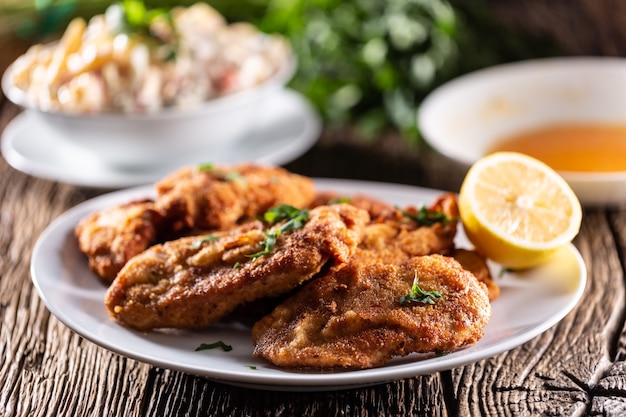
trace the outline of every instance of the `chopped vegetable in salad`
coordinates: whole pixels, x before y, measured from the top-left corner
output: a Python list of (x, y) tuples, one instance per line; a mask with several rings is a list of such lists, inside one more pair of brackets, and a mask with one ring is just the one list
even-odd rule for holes
[(149, 10), (139, 0), (126, 0), (110, 6), (105, 13), (93, 17), (88, 22), (79, 17), (71, 21), (59, 42), (45, 45), (35, 45), (14, 63), (12, 73), (12, 80), (16, 86), (25, 92), (28, 103), (43, 110), (81, 113), (100, 112), (151, 112), (166, 108), (188, 108), (211, 99), (247, 89), (261, 83), (274, 75), (289, 63), (289, 46), (282, 37), (264, 34), (248, 23), (227, 23), (222, 15), (206, 3), (197, 3), (191, 6)]

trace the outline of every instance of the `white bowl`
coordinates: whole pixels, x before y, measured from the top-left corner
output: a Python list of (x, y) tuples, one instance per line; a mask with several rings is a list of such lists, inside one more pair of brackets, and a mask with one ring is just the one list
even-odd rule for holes
[[(445, 84), (434, 91), (423, 101), (418, 112), (418, 125), (425, 141), (441, 154), (468, 166), (484, 156), (495, 142), (520, 132), (552, 124), (572, 122), (583, 123), (609, 123), (626, 124), (626, 59), (602, 57), (567, 57), (524, 61), (492, 67), (462, 76)], [(626, 203), (626, 172), (604, 173), (560, 172), (585, 205), (613, 205)]]
[(41, 110), (29, 104), (23, 91), (10, 82), (12, 66), (8, 67), (2, 78), (2, 88), (6, 96), (14, 103), (24, 108), (73, 146), (93, 153), (106, 164), (126, 169), (139, 169), (203, 150), (205, 155), (207, 149), (233, 144), (253, 128), (256, 114), (266, 100), (283, 89), (295, 72), (296, 63), (293, 55), (288, 63), (273, 76), (257, 86), (221, 97), (212, 99), (192, 108), (184, 109), (164, 109), (154, 113), (139, 114), (116, 113), (76, 114)]

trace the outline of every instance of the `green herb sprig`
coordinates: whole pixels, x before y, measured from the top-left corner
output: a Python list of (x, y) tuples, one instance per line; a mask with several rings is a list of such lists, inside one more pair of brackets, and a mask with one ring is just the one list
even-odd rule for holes
[(263, 214), (264, 221), (272, 225), (284, 220), (287, 221), (282, 225), (276, 229), (265, 232), (265, 238), (263, 242), (263, 250), (247, 256), (254, 259), (258, 258), (269, 253), (275, 245), (277, 240), (280, 235), (286, 232), (302, 228), (305, 222), (308, 220), (310, 212), (306, 209), (298, 209), (292, 206), (286, 204), (282, 204), (272, 208)]
[(339, 197), (331, 199), (326, 203), (329, 205), (340, 204), (344, 203), (349, 204), (351, 203), (351, 198), (349, 197)]
[(400, 305), (413, 302), (432, 305), (435, 304), (435, 300), (442, 297), (442, 293), (438, 291), (423, 291), (419, 286), (417, 277), (415, 277), (409, 294), (405, 295), (400, 298)]
[[(396, 127), (410, 142), (423, 143), (414, 115), (426, 94), (442, 83), (467, 72), (504, 62), (562, 54), (557, 45), (543, 35), (537, 35), (507, 27), (497, 17), (490, 2), (483, 0), (451, 0), (355, 1), (330, 0), (322, 1), (297, 0), (287, 1), (259, 0), (213, 0), (209, 3), (231, 21), (250, 21), (266, 32), (283, 34), (293, 45), (298, 61), (298, 71), (289, 86), (302, 93), (317, 107), (327, 123), (354, 126), (368, 139), (375, 140), (385, 128)], [(43, 39), (64, 29), (72, 16), (79, 15), (87, 18), (99, 13), (113, 2), (109, 0), (54, 0), (34, 1), (0, 0), (0, 33), (16, 33), (22, 38)], [(190, 6), (198, 0), (145, 0), (146, 7), (165, 7)]]
[(201, 343), (195, 350), (195, 351), (199, 351), (208, 350), (219, 348), (226, 352), (233, 350), (232, 346), (227, 344), (222, 341), (216, 341), (218, 342), (210, 343), (211, 344)]
[(404, 216), (422, 225), (431, 226), (437, 223), (441, 223), (445, 225), (449, 224), (458, 219), (448, 216), (440, 210), (434, 210), (430, 209), (423, 205), (417, 212), (416, 214), (400, 209), (403, 215)]
[(218, 169), (214, 164), (210, 163), (204, 163), (197, 166), (198, 171), (205, 171), (210, 173), (214, 175), (219, 179), (226, 181), (242, 180), (246, 178), (239, 172), (235, 170), (226, 171)]
[(204, 171), (211, 172), (215, 169), (215, 165), (213, 163), (207, 162), (206, 163), (202, 163), (197, 166), (197, 169), (200, 171)]
[(204, 243), (211, 242), (219, 240), (219, 237), (212, 235), (208, 235), (201, 238), (199, 238), (193, 241), (189, 246), (190, 249), (197, 249), (201, 247)]

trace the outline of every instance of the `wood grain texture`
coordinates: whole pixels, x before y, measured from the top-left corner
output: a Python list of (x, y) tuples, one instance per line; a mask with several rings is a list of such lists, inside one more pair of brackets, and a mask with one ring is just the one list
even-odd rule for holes
[(565, 54), (576, 55), (593, 55), (622, 56), (626, 55), (626, 32), (624, 28), (626, 21), (626, 3), (620, 0), (526, 0), (522, 1), (512, 0), (489, 0), (488, 2), (502, 24), (515, 31), (544, 36), (554, 41)]

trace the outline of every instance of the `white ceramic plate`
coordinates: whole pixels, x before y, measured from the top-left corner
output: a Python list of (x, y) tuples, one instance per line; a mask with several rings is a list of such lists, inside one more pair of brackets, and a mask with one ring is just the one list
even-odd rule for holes
[[(573, 122), (578, 123), (607, 123), (626, 124), (626, 59), (606, 57), (566, 57), (524, 61), (491, 67), (462, 76), (447, 83), (436, 89), (423, 101), (418, 112), (418, 124), (425, 139), (435, 150), (448, 157), (468, 166), (483, 156), (495, 142), (517, 133), (553, 124)], [(606, 173), (587, 173), (561, 172), (584, 205), (626, 204), (626, 172)]]
[[(142, 334), (125, 328), (110, 320), (103, 303), (105, 288), (89, 270), (86, 260), (78, 250), (73, 231), (78, 221), (89, 213), (140, 197), (153, 196), (149, 186), (110, 193), (82, 203), (63, 214), (48, 227), (37, 242), (31, 264), (32, 279), (44, 302), (56, 317), (80, 335), (105, 348), (131, 358), (157, 366), (202, 376), (229, 384), (272, 390), (315, 391), (349, 388), (370, 385), (458, 367), (490, 357), (513, 348), (540, 334), (560, 321), (578, 302), (586, 284), (586, 269), (579, 252), (571, 245), (562, 250), (552, 262), (542, 267), (523, 273), (507, 273), (498, 279), (502, 294), (493, 304), (493, 316), (481, 341), (472, 346), (441, 357), (426, 359), (415, 355), (397, 359), (386, 366), (374, 369), (322, 373), (287, 370), (276, 367), (265, 360), (252, 358), (253, 348), (249, 326), (241, 322), (226, 320), (204, 331), (178, 331)], [(399, 185), (343, 180), (317, 180), (318, 188), (336, 190), (347, 195), (360, 191), (399, 205), (431, 203), (442, 191)], [(214, 350), (195, 352), (200, 343), (211, 343), (221, 341), (233, 346), (233, 351)], [(460, 247), (470, 247), (461, 232), (456, 243)], [(502, 274), (499, 265), (492, 265), (495, 276)]]
[(152, 183), (180, 166), (208, 162), (228, 164), (251, 161), (267, 164), (280, 165), (291, 161), (307, 151), (317, 140), (321, 131), (321, 121), (319, 116), (304, 97), (291, 90), (280, 90), (264, 107), (259, 109), (259, 121), (253, 131), (234, 144), (220, 148), (202, 149), (183, 159), (165, 161), (157, 166), (134, 170), (116, 168), (101, 161), (92, 154), (76, 148), (40, 124), (38, 119), (28, 111), (24, 111), (8, 124), (2, 136), (2, 152), (8, 163), (18, 170), (34, 176), (76, 185), (100, 188), (122, 188)]

